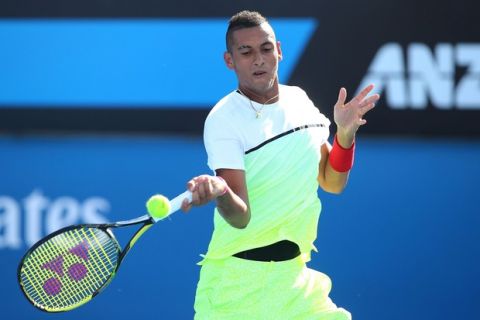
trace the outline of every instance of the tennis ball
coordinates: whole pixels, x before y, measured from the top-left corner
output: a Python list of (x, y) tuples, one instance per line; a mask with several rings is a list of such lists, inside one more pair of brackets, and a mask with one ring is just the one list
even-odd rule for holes
[(146, 205), (148, 212), (153, 218), (158, 219), (162, 219), (166, 217), (169, 213), (171, 208), (169, 200), (164, 196), (158, 194), (153, 196), (147, 201)]

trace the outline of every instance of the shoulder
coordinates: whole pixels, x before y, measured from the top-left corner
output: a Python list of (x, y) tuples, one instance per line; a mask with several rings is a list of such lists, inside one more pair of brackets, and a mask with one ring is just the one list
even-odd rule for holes
[(309, 97), (307, 93), (301, 87), (295, 86), (281, 85), (280, 88), (282, 97), (287, 103), (295, 106), (296, 114), (298, 114), (298, 110), (303, 115), (304, 119), (311, 120), (318, 122), (328, 127), (330, 125), (330, 121), (328, 119), (325, 115), (321, 113), (319, 109)]
[(280, 90), (281, 100), (288, 104), (294, 104), (296, 108), (305, 108), (309, 109), (316, 108), (314, 104), (303, 89), (297, 86), (280, 85)]
[(240, 109), (241, 109), (241, 97), (235, 90), (221, 99), (210, 111), (205, 119), (204, 128), (204, 136), (213, 136), (217, 137), (226, 135), (230, 136), (237, 132), (237, 128), (242, 118)]
[(308, 98), (308, 97), (305, 91), (301, 88), (297, 86), (283, 85), (283, 84), (279, 86), (281, 95), (286, 96), (284, 97), (303, 98)]
[(215, 121), (216, 119), (230, 117), (234, 115), (236, 109), (235, 106), (238, 102), (238, 94), (234, 91), (224, 97), (216, 103), (214, 107), (212, 108), (207, 116), (206, 121), (207, 122)]

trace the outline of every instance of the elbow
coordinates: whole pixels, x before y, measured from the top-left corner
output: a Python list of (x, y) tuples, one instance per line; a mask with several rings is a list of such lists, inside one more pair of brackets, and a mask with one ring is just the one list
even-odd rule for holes
[(236, 223), (237, 224), (230, 223), (231, 226), (237, 229), (244, 229), (248, 226), (248, 222), (240, 224)]
[(228, 221), (229, 224), (233, 227), (237, 229), (244, 229), (248, 226), (249, 222), (250, 221)]
[(240, 213), (230, 215), (226, 215), (221, 211), (220, 211), (222, 215), (227, 222), (229, 224), (233, 227), (237, 229), (245, 229), (248, 225), (249, 224), (251, 215), (249, 209), (248, 211)]
[(342, 185), (341, 187), (330, 188), (329, 190), (325, 190), (329, 193), (337, 195), (341, 194), (344, 190), (345, 189)]
[(229, 224), (233, 227), (239, 229), (245, 229), (248, 225), (250, 221), (250, 212), (247, 212), (239, 220), (234, 222), (233, 221)]
[(326, 192), (337, 195), (342, 193), (344, 191), (348, 181), (348, 173), (344, 174), (335, 173), (337, 174), (323, 175), (319, 175), (317, 179), (320, 187)]
[(320, 184), (320, 186), (325, 192), (337, 195), (341, 194), (345, 189), (346, 185), (342, 184), (329, 184), (324, 183)]

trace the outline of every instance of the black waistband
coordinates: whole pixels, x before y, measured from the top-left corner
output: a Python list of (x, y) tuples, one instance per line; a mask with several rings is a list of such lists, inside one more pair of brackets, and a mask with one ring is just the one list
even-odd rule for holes
[(240, 252), (233, 255), (238, 258), (257, 261), (284, 261), (292, 259), (300, 255), (300, 251), (299, 246), (295, 243), (287, 240), (283, 240), (273, 244), (263, 247), (256, 248)]

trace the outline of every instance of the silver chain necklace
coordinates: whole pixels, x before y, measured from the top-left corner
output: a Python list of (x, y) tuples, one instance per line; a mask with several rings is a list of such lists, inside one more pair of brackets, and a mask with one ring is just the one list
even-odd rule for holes
[(259, 109), (256, 109), (253, 105), (252, 100), (239, 88), (238, 90), (241, 94), (242, 95), (248, 99), (251, 107), (254, 111), (256, 115), (256, 119), (257, 119), (261, 118), (261, 114), (263, 110), (263, 109), (267, 103), (279, 97), (279, 94), (278, 94), (264, 102)]

